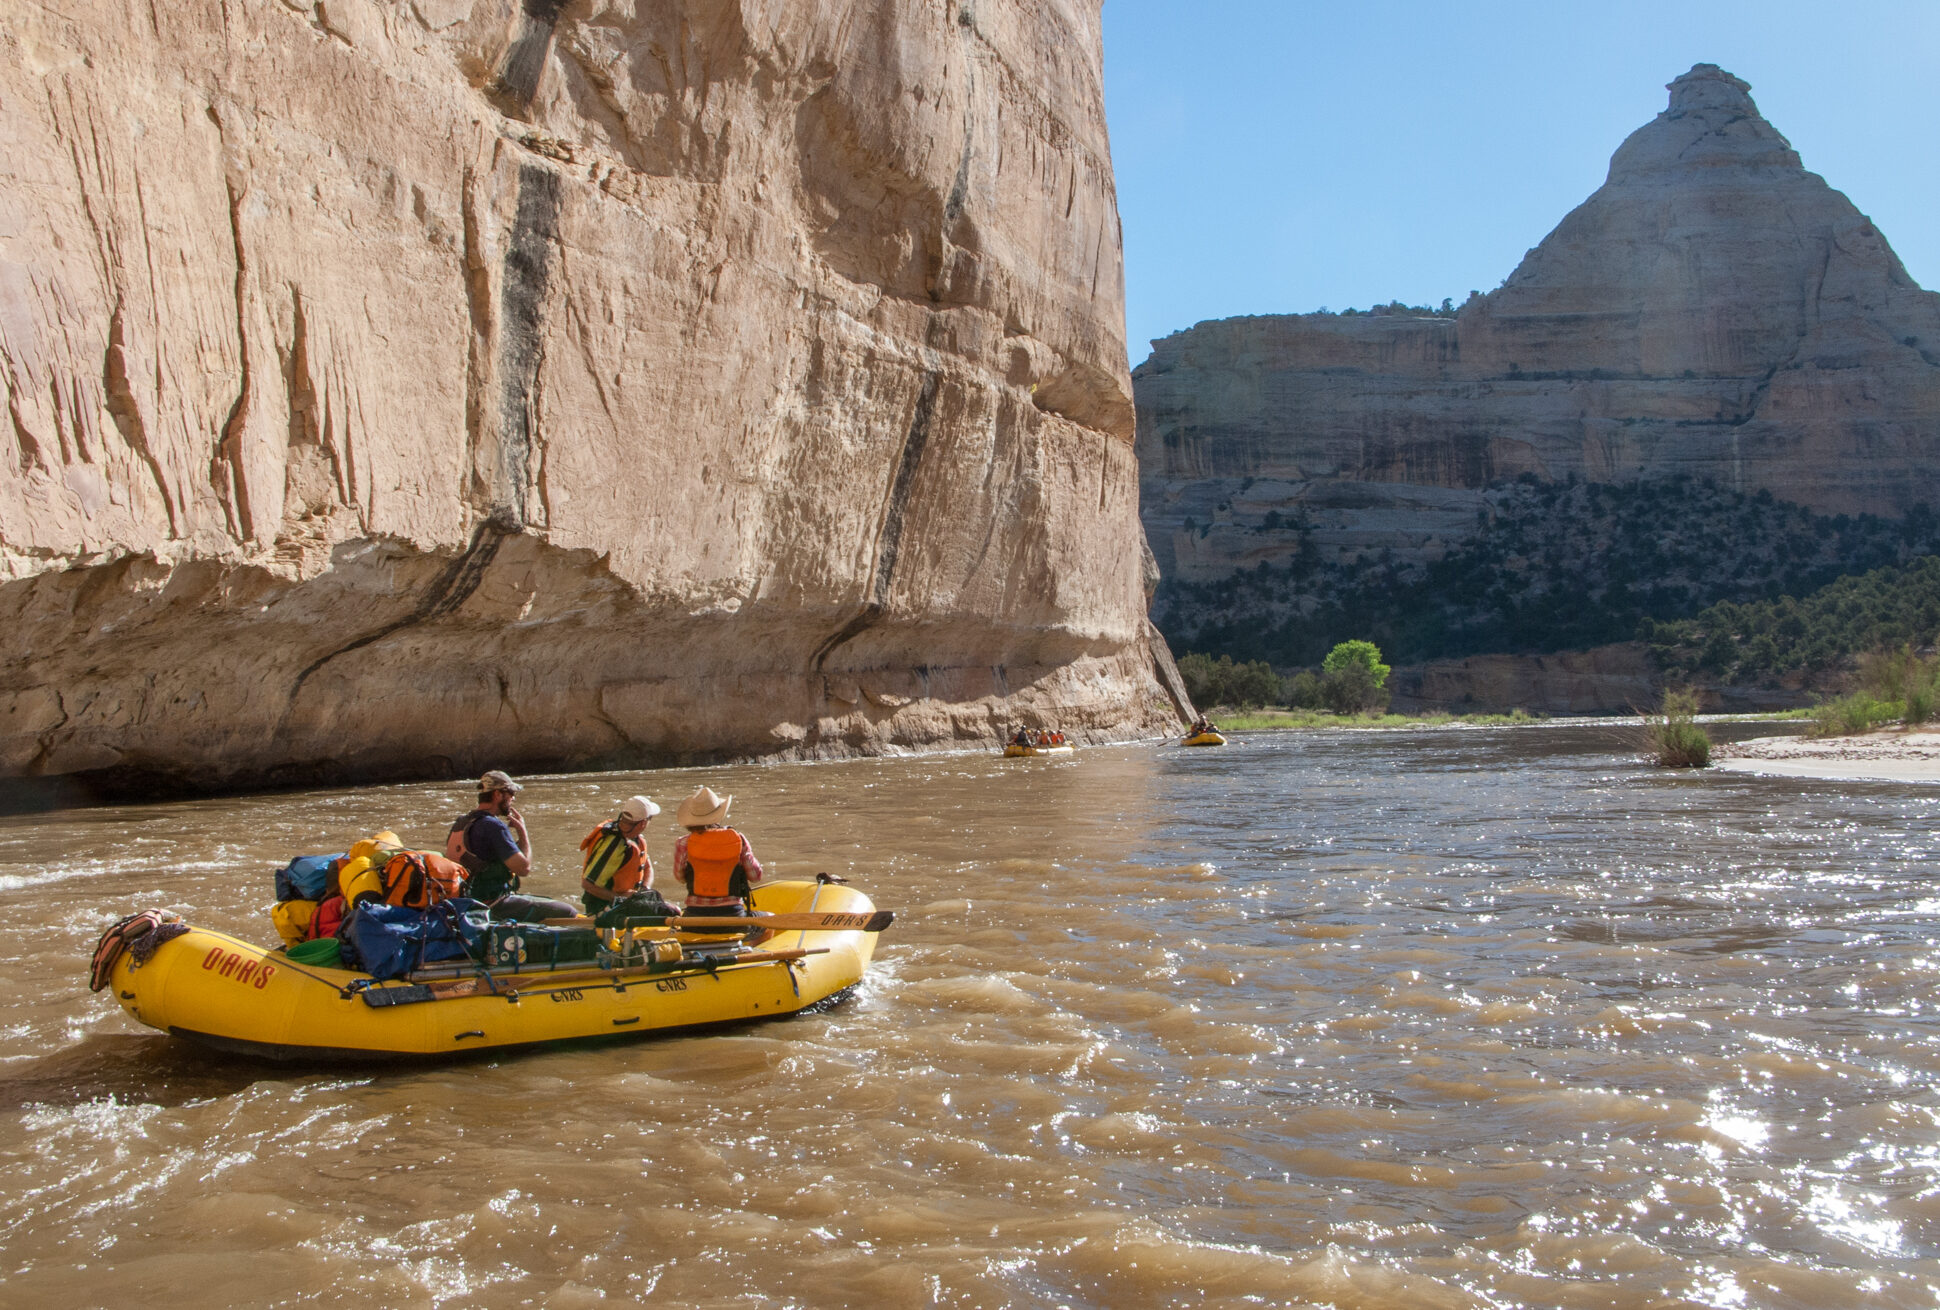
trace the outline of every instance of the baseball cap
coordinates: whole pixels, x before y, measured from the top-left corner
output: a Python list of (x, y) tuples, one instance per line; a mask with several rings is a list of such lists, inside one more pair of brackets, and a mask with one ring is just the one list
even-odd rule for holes
[(646, 796), (637, 795), (628, 799), (620, 809), (618, 818), (628, 821), (641, 821), (650, 819), (660, 812), (660, 807)]

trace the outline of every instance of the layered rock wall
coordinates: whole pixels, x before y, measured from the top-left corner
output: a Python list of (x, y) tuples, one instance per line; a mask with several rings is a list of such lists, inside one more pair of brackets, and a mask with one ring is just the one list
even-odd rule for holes
[(1940, 297), (1915, 286), (1873, 223), (1802, 163), (1756, 108), (1743, 81), (1702, 64), (1670, 85), (1670, 107), (1615, 152), (1606, 183), (1527, 256), (1502, 287), (1447, 318), (1274, 316), (1208, 322), (1160, 341), (1135, 373), (1145, 526), (1166, 576), (1200, 584), (1288, 557), (1309, 540), (1327, 563), (1388, 557), (1403, 564), (1436, 559), (1474, 527), (1488, 483), (1522, 476), (1619, 484), (1686, 475), (1833, 513), (1902, 514), (1917, 503), (1940, 506)]
[(808, 6), (761, 0), (191, 0), (161, 7), (85, 1), (0, 14), (0, 378), (11, 440), (0, 444), (0, 772), (79, 779), (100, 789), (200, 787), (772, 754), (810, 755), (990, 739), (1017, 716), (1096, 736), (1156, 728), (1177, 712), (1154, 671), (1123, 348), (1120, 243), (1104, 122), (1097, 0), (856, 0)]

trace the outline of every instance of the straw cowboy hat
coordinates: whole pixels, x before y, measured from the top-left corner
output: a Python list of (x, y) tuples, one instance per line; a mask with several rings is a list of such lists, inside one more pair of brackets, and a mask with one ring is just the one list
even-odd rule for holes
[(682, 827), (704, 827), (724, 823), (727, 819), (733, 796), (721, 797), (704, 785), (678, 806), (676, 813), (676, 822)]

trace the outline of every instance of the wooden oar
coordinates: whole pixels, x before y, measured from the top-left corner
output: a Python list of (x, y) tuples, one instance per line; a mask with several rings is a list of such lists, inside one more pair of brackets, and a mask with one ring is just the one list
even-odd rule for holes
[[(585, 959), (486, 966), (473, 959), (459, 959), (430, 965), (411, 972), (407, 980), (416, 983), (487, 977), (514, 979), (555, 976), (567, 973), (579, 974), (598, 969), (610, 972), (614, 966), (600, 964), (598, 959)], [(735, 942), (689, 944), (678, 959), (641, 959), (637, 963), (618, 966), (625, 968), (647, 967), (670, 968), (711, 958), (736, 958), (747, 953)]]
[(570, 987), (650, 975), (657, 977), (681, 977), (717, 972), (722, 969), (747, 964), (798, 960), (807, 956), (830, 953), (828, 947), (777, 951), (755, 951), (729, 955), (684, 957), (679, 963), (614, 970), (588, 970), (578, 974), (541, 974), (533, 977), (534, 990), (540, 985)]
[(710, 957), (687, 957), (681, 961), (614, 969), (590, 969), (568, 971), (516, 973), (505, 971), (458, 979), (413, 982), (401, 987), (372, 987), (360, 993), (366, 1005), (375, 1008), (492, 995), (516, 999), (520, 991), (512, 984), (522, 981), (530, 984), (527, 990), (556, 987), (571, 987), (654, 976), (685, 976), (715, 972), (724, 967), (746, 964), (795, 960), (829, 951), (826, 947), (803, 950), (756, 952)]
[[(781, 913), (765, 916), (731, 917), (727, 916), (635, 917), (609, 927), (665, 927), (680, 931), (707, 933), (717, 930), (744, 930), (757, 927), (781, 931), (801, 929), (806, 930), (883, 932), (894, 922), (894, 911), (879, 910), (865, 913), (857, 912)], [(587, 916), (543, 920), (546, 926), (571, 927), (593, 927), (596, 920)]]

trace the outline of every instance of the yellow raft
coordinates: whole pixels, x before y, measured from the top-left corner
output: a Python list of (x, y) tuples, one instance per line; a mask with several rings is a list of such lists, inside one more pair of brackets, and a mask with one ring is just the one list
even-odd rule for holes
[(1218, 732), (1209, 731), (1194, 734), (1182, 740), (1181, 745), (1194, 747), (1203, 746), (1218, 746), (1226, 743), (1226, 738)]
[(1074, 748), (1070, 744), (1051, 746), (1026, 746), (1013, 743), (1006, 746), (1004, 754), (1008, 757), (1042, 756), (1049, 755), (1069, 755), (1074, 753)]
[[(125, 950), (113, 966), (109, 984), (126, 1012), (150, 1027), (224, 1051), (277, 1061), (336, 1062), (448, 1056), (474, 1051), (613, 1037), (778, 1017), (824, 1002), (859, 983), (873, 954), (876, 934), (853, 930), (784, 931), (749, 954), (821, 950), (800, 958), (737, 963), (729, 956), (709, 962), (691, 957), (660, 972), (578, 981), (589, 966), (559, 965), (554, 983), (542, 972), (493, 974), (491, 984), (504, 992), (402, 1003), (412, 994), (405, 979), (373, 984), (363, 973), (294, 963), (282, 949), (269, 950), (223, 933), (193, 928), (158, 945), (143, 965)], [(785, 881), (757, 889), (754, 908), (772, 912), (872, 912), (870, 898), (843, 885)]]

